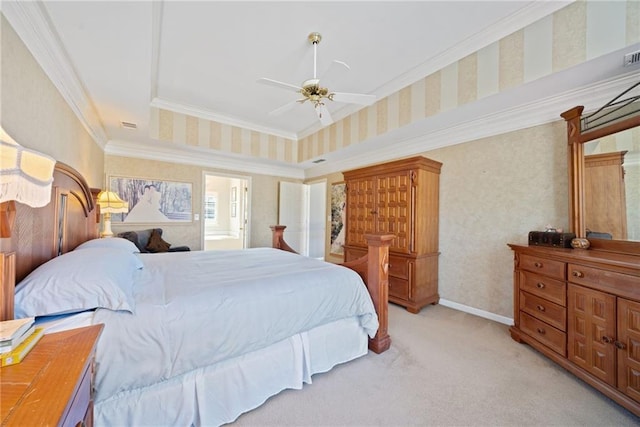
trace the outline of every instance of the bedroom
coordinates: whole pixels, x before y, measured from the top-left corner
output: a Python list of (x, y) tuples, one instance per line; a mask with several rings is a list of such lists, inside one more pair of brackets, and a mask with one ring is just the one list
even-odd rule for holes
[[(619, 25), (620, 21), (638, 23), (638, 2), (615, 2), (610, 4), (615, 11), (609, 14), (594, 12), (601, 2), (578, 2), (565, 5), (541, 17), (541, 23), (548, 26), (553, 19), (565, 24), (566, 32), (555, 33), (559, 44), (553, 58), (561, 63), (547, 79), (561, 79), (543, 99), (533, 98), (525, 105), (511, 104), (484, 126), (473, 120), (477, 112), (471, 104), (459, 109), (472, 115), (450, 127), (448, 113), (436, 114), (431, 123), (440, 126), (440, 131), (425, 130), (423, 136), (409, 139), (407, 153), (382, 147), (367, 159), (366, 165), (419, 153), (443, 163), (440, 187), (440, 272), (439, 289), (442, 303), (510, 325), (513, 315), (513, 254), (506, 244), (510, 242), (524, 243), (528, 232), (549, 225), (568, 229), (566, 126), (558, 114), (576, 105), (598, 107), (630, 85), (629, 74), (639, 69), (617, 69), (616, 74), (604, 77), (588, 74), (589, 66), (597, 66), (599, 60), (618, 65), (624, 53), (638, 50), (640, 25)], [(151, 158), (149, 153), (124, 154), (116, 139), (102, 148), (85, 126), (92, 121), (92, 112), (88, 108), (83, 123), (47, 73), (33, 56), (16, 27), (19, 23), (2, 16), (2, 126), (17, 140), (74, 167), (86, 177), (92, 187), (103, 187), (107, 175), (123, 175), (132, 170), (150, 171), (154, 178), (193, 182), (196, 206), (203, 171), (250, 171), (253, 189), (252, 207), (259, 206), (251, 215), (251, 246), (268, 246), (271, 238), (268, 226), (277, 221), (277, 183), (283, 179), (295, 181), (326, 179), (328, 184), (342, 180), (342, 171), (365, 165), (354, 163), (309, 167), (303, 176), (295, 176), (287, 168), (288, 177), (275, 163), (271, 172), (265, 167), (251, 169), (230, 157), (209, 158), (209, 166), (167, 160), (175, 154), (174, 141), (164, 140), (166, 150)], [(165, 226), (166, 240), (198, 249), (201, 245), (199, 225)], [(616, 27), (609, 42), (577, 53), (572, 49), (574, 33), (582, 34), (581, 44), (597, 30)], [(511, 37), (509, 32), (491, 41), (507, 49), (520, 47), (524, 30)], [(505, 92), (531, 87), (519, 72), (514, 72)], [(452, 63), (458, 71), (469, 65), (461, 55), (438, 69), (445, 69), (441, 75), (451, 77)], [(297, 153), (301, 162), (323, 152), (318, 147)], [(300, 140), (306, 146), (317, 147), (321, 132)], [(170, 116), (173, 123), (187, 120), (183, 113), (166, 111), (162, 115)], [(11, 241), (1, 239), (2, 250), (10, 250)], [(521, 56), (507, 65), (519, 70)], [(532, 22), (528, 29), (543, 31)], [(145, 91), (149, 90), (149, 81), (143, 81)], [(11, 4), (3, 2), (3, 13)], [(575, 90), (567, 90), (568, 79)], [(78, 101), (74, 108), (84, 108)], [(620, 37), (620, 28), (627, 28)]]

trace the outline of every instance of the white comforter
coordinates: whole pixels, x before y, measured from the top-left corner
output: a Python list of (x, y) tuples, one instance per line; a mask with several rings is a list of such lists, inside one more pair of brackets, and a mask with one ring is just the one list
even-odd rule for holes
[(349, 317), (358, 317), (362, 328), (373, 338), (377, 330), (378, 322), (371, 299), (360, 277), (354, 272), (346, 268), (274, 249), (258, 248), (244, 251), (201, 251), (160, 254), (141, 254), (144, 265), (134, 286), (135, 314), (98, 309), (92, 322), (106, 324), (97, 348), (98, 363), (96, 374), (96, 403), (117, 397), (128, 390), (141, 390), (196, 369), (268, 346), (293, 335), (332, 321)]

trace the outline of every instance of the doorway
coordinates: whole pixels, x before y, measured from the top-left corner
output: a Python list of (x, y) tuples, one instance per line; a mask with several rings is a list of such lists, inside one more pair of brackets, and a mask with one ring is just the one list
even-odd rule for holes
[(250, 177), (216, 174), (204, 172), (203, 208), (202, 206), (203, 217), (202, 226), (203, 250), (226, 250), (243, 249), (249, 246), (248, 238), (249, 234), (249, 210), (248, 206), (250, 187)]

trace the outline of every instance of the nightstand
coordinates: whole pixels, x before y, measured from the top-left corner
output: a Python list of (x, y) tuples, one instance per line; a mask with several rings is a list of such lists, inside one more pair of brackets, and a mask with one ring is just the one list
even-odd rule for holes
[(104, 325), (100, 324), (45, 335), (29, 353), (21, 363), (0, 368), (0, 375), (2, 399), (0, 406), (1, 426), (49, 425), (68, 426), (93, 426), (93, 406), (94, 360), (96, 344)]

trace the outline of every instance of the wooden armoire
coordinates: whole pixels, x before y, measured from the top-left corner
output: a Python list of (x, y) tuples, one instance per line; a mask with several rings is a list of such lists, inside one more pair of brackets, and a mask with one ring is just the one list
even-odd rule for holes
[(389, 250), (389, 301), (402, 306), (412, 313), (418, 313), (425, 305), (438, 303), (439, 207), (439, 179), (442, 163), (420, 156), (405, 159), (344, 172), (347, 193), (346, 212), (346, 239), (344, 249), (345, 261), (351, 261), (366, 254), (367, 248), (364, 235), (372, 233), (387, 233), (396, 235)]

